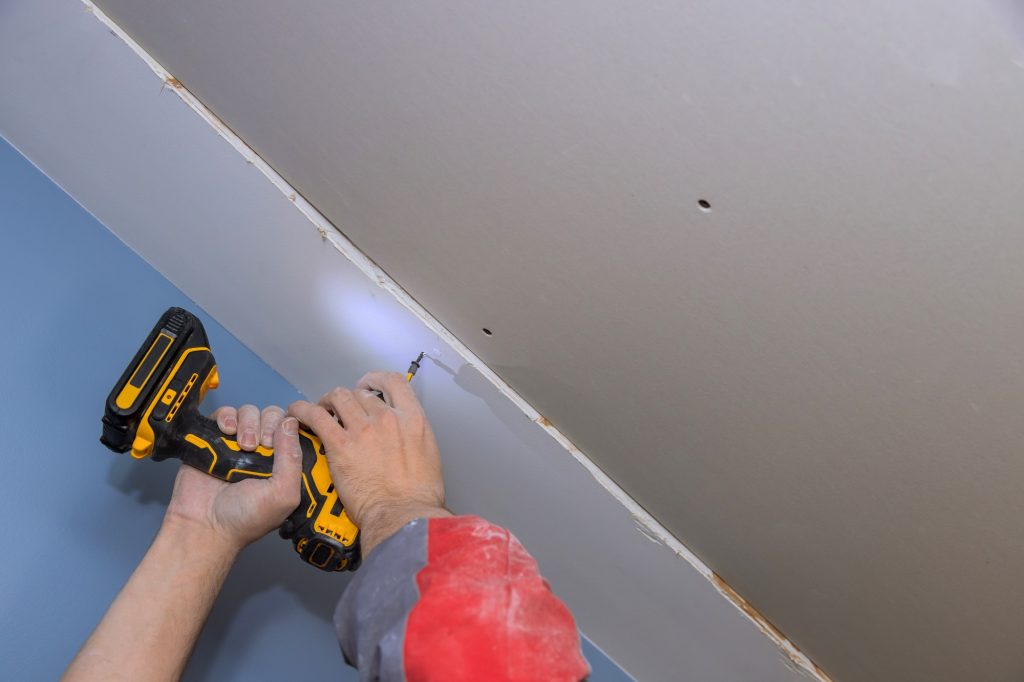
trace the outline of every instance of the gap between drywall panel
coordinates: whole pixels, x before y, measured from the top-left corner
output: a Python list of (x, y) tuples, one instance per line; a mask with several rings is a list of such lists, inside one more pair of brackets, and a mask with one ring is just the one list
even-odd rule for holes
[(82, 0), (86, 10), (90, 12), (149, 66), (152, 71), (229, 144), (268, 179), (310, 222), (324, 241), (329, 242), (363, 273), (407, 309), (429, 329), (453, 348), (467, 363), (478, 371), (503, 395), (511, 401), (530, 419), (539, 425), (582, 465), (599, 484), (627, 509), (634, 519), (639, 532), (652, 541), (665, 546), (687, 562), (711, 583), (717, 591), (780, 648), (790, 664), (802, 673), (823, 682), (830, 682), (830, 678), (779, 631), (599, 468), (545, 417), (497, 375), (466, 346), (369, 258), (221, 120), (90, 0)]

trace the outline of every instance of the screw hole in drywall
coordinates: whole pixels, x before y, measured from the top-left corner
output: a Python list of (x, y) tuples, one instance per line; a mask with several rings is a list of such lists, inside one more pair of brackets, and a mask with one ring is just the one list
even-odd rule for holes
[(485, 336), (489, 337), (493, 336), (493, 332), (490, 329), (486, 328), (482, 328), (482, 332)]
[(699, 199), (697, 203), (700, 209), (704, 212), (711, 212), (711, 203), (705, 199)]

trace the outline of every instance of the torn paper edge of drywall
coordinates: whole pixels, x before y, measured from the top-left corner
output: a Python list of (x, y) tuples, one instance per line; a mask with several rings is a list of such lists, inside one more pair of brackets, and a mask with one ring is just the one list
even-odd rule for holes
[(82, 0), (85, 8), (147, 64), (165, 86), (171, 89), (250, 164), (260, 171), (313, 225), (323, 239), (328, 241), (364, 274), (392, 296), (482, 375), (503, 395), (520, 408), (527, 417), (543, 429), (581, 464), (601, 486), (631, 514), (639, 531), (648, 539), (664, 546), (686, 561), (712, 584), (714, 588), (782, 650), (789, 663), (805, 674), (822, 682), (831, 682), (828, 676), (691, 551), (611, 479), (545, 417), (511, 387), (344, 235), (342, 231), (325, 217), (176, 78), (137, 43), (117, 24), (90, 0)]

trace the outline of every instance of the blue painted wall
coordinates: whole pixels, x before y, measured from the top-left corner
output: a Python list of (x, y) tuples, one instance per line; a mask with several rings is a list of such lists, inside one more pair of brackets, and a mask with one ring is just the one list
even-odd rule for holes
[[(135, 462), (106, 450), (98, 442), (102, 401), (158, 315), (169, 305), (186, 306), (202, 316), (219, 364), (222, 387), (207, 398), (208, 408), (221, 404), (286, 404), (299, 397), (297, 391), (188, 299), (8, 145), (0, 139), (0, 234), (3, 238), (0, 274), (0, 352), (0, 458), (0, 510), (3, 559), (0, 563), (0, 660), (4, 679), (56, 679), (88, 635), (147, 548), (161, 520), (176, 468), (174, 463)], [(290, 544), (271, 535), (247, 549), (235, 567), (201, 637), (185, 678), (193, 680), (294, 680), (297, 657), (307, 679), (357, 680), (354, 672), (344, 667), (328, 620), (347, 578), (315, 572), (292, 557)], [(599, 682), (630, 679), (586, 641), (585, 652)]]

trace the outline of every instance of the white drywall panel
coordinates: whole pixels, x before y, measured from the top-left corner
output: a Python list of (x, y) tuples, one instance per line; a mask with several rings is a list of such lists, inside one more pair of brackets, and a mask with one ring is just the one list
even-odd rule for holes
[[(598, 478), (418, 318), (350, 260), (264, 174), (257, 159), (246, 160), (115, 35), (76, 0), (27, 0), (0, 4), (0, 135), (8, 139), (99, 219), (308, 396), (314, 396), (338, 383), (352, 383), (367, 367), (402, 368), (422, 348), (440, 359), (426, 363), (415, 380), (443, 450), (451, 505), (456, 511), (478, 513), (511, 527), (536, 556), (557, 593), (569, 603), (583, 631), (638, 679), (801, 680), (805, 674), (710, 582), (704, 572), (642, 528), (643, 512), (631, 513)], [(112, 290), (110, 310), (116, 311), (117, 292)], [(116, 314), (101, 323), (117, 324)]]
[(842, 680), (1016, 680), (1024, 669), (1024, 654), (1016, 641), (1022, 568), (1024, 329), (1018, 298), (1024, 282), (1024, 73), (1019, 34), (1021, 3), (951, 0), (623, 2), (619, 0), (309, 3), (98, 0), (121, 24), (441, 321), (828, 671)]

